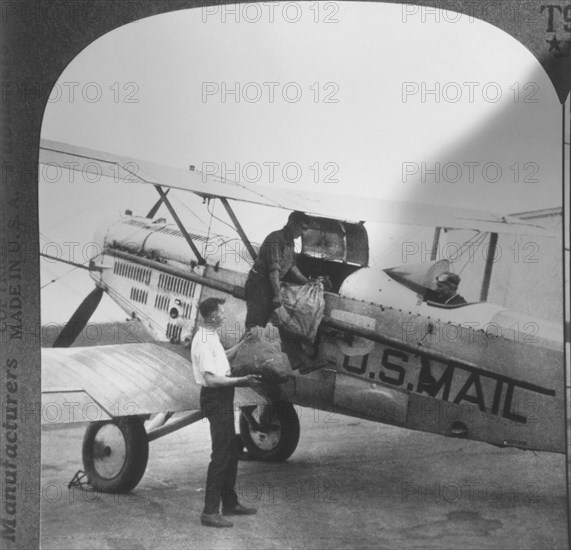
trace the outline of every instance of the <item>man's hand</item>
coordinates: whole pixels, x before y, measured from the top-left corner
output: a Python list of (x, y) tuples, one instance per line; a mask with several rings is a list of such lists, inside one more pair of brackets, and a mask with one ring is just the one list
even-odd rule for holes
[(240, 378), (240, 386), (257, 387), (260, 383), (261, 385), (262, 380), (261, 375), (249, 374)]
[(260, 342), (263, 337), (264, 328), (260, 326), (251, 326), (246, 332), (242, 341), (240, 345), (247, 343), (253, 343)]
[(331, 278), (327, 275), (320, 275), (314, 280), (318, 283), (321, 283), (323, 287), (324, 290), (327, 291), (331, 290), (332, 286)]

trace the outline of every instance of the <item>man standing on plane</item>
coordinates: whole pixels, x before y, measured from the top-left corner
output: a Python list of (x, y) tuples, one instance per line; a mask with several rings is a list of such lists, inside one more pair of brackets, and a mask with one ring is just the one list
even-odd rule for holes
[(225, 300), (217, 298), (208, 298), (198, 305), (203, 321), (192, 341), (191, 354), (194, 375), (196, 382), (202, 386), (200, 397), (201, 409), (209, 421), (212, 441), (212, 449), (211, 460), (208, 466), (204, 508), (201, 518), (202, 525), (216, 527), (232, 527), (233, 523), (220, 516), (220, 504), (222, 500), (222, 515), (254, 515), (258, 511), (253, 508), (246, 508), (239, 503), (235, 489), (239, 450), (236, 439), (234, 420), (234, 388), (238, 386), (257, 386), (261, 377), (252, 374), (241, 377), (230, 377), (230, 367), (229, 362), (235, 355), (240, 344), (225, 352), (217, 332), (225, 318), (223, 305)]
[[(289, 215), (287, 223), (282, 229), (272, 232), (264, 239), (252, 268), (249, 273), (245, 286), (245, 294), (247, 305), (247, 312), (245, 324), (247, 330), (255, 326), (265, 327), (270, 319), (272, 312), (282, 304), (280, 283), (285, 277), (295, 283), (307, 284), (310, 280), (303, 275), (297, 266), (295, 258), (294, 241), (305, 233), (310, 227), (311, 219), (305, 214), (295, 210)], [(292, 364), (293, 369), (299, 368), (302, 373), (310, 372), (326, 365), (325, 361), (311, 361), (304, 355), (298, 342), (284, 331), (279, 330), (284, 348)]]

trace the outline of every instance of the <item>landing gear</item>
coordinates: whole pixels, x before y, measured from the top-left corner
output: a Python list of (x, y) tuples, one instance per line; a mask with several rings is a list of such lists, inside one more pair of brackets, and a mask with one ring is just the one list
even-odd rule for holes
[(144, 474), (148, 458), (148, 439), (142, 419), (134, 417), (91, 423), (84, 434), (82, 453), (84, 469), (90, 484), (97, 490), (103, 492), (128, 493), (134, 489)]
[(285, 402), (278, 402), (270, 405), (259, 406), (252, 410), (251, 414), (246, 414), (242, 411), (240, 418), (240, 435), (250, 457), (258, 460), (271, 461), (285, 461), (292, 455), (296, 448), (299, 440), (300, 432), (299, 418), (292, 404)]

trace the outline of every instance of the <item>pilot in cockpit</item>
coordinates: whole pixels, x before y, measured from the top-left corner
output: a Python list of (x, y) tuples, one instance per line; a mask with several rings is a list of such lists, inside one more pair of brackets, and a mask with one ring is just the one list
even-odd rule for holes
[(428, 299), (433, 302), (446, 305), (458, 305), (467, 303), (465, 299), (457, 292), (458, 287), (461, 280), (460, 276), (451, 272), (444, 272), (436, 277), (436, 290), (430, 293), (430, 297)]

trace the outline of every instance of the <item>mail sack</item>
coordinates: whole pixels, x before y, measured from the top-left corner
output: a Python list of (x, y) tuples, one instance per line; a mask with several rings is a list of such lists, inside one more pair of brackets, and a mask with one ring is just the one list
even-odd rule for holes
[(302, 286), (292, 285), (284, 285), (282, 288), (282, 305), (274, 311), (275, 320), (277, 325), (292, 334), (300, 337), (308, 342), (313, 344), (317, 335), (318, 329), (324, 314), (325, 303), (323, 285), (319, 282), (311, 282)]
[(240, 346), (231, 364), (231, 372), (232, 376), (244, 376), (248, 374), (260, 375), (262, 382), (266, 382), (272, 384), (277, 384), (286, 382), (292, 377), (291, 370), (287, 357), (281, 350), (280, 342), (276, 339), (272, 339), (264, 334), (261, 327), (253, 327), (246, 335), (244, 341)]

